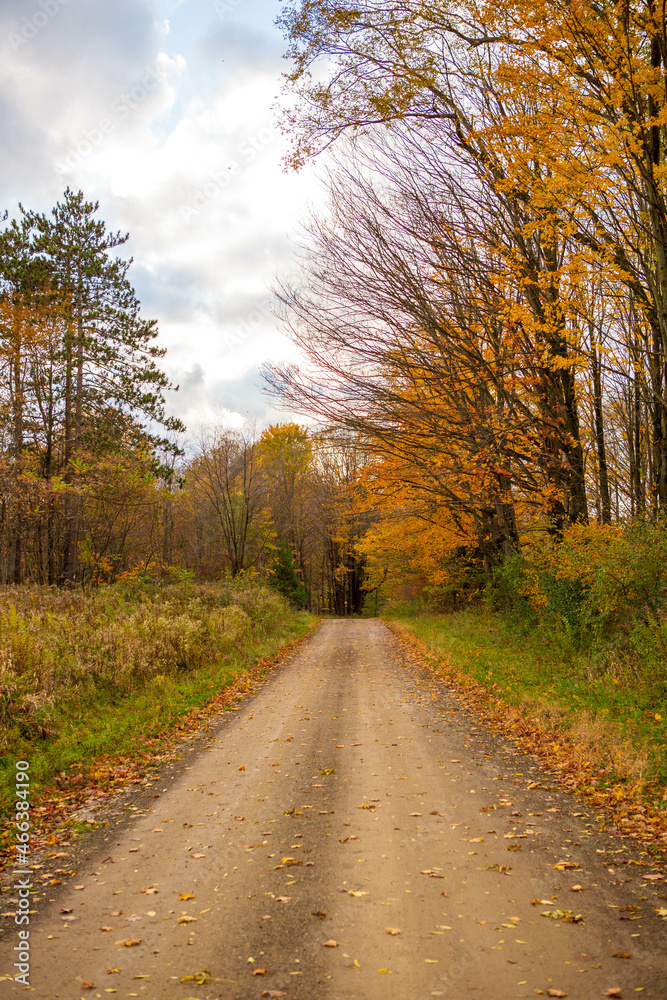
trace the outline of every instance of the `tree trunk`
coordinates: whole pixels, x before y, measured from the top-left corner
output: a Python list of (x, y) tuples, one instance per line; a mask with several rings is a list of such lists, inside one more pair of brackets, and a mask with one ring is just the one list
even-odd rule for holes
[(593, 378), (593, 389), (594, 421), (596, 448), (598, 463), (601, 524), (611, 524), (611, 509), (604, 429), (604, 421), (602, 401), (601, 361), (597, 349), (594, 332), (592, 327), (590, 331), (591, 345), (591, 362)]

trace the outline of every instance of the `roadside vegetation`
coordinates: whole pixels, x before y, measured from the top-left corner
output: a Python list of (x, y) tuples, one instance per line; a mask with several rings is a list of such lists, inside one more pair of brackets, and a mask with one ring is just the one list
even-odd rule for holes
[(190, 710), (206, 705), (260, 658), (270, 656), (293, 639), (303, 636), (314, 621), (311, 615), (294, 610), (278, 593), (251, 580), (201, 584), (185, 579), (172, 583), (154, 583), (134, 579), (89, 593), (33, 587), (0, 588), (0, 784), (3, 812), (11, 803), (15, 760), (29, 760), (33, 797), (73, 766), (83, 772), (101, 754), (127, 755), (183, 719)]
[(422, 641), (445, 670), (452, 668), (485, 688), (489, 699), (499, 699), (516, 711), (510, 719), (529, 718), (548, 734), (562, 735), (577, 744), (595, 771), (595, 785), (605, 789), (623, 780), (633, 782), (651, 799), (666, 799), (667, 778), (667, 619), (664, 608), (667, 585), (667, 536), (663, 524), (640, 522), (624, 526), (572, 526), (557, 543), (545, 535), (531, 542), (496, 571), (492, 585), (478, 590), (476, 597), (452, 611), (454, 596), (447, 587), (420, 599), (393, 603), (386, 611), (401, 627)]

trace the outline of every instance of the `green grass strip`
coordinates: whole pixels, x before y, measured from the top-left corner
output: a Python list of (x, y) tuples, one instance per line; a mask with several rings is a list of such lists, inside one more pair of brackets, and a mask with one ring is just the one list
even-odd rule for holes
[(17, 724), (2, 733), (5, 751), (0, 759), (0, 815), (5, 815), (13, 802), (15, 762), (22, 759), (30, 761), (31, 797), (36, 802), (43, 787), (52, 784), (56, 776), (74, 766), (84, 771), (102, 754), (127, 755), (180, 722), (190, 711), (204, 707), (262, 658), (271, 657), (291, 641), (304, 636), (316, 620), (311, 615), (301, 613), (287, 616), (264, 636), (248, 636), (247, 642), (215, 662), (160, 676), (121, 694), (98, 685), (86, 687), (59, 699), (50, 718), (57, 735), (28, 739)]
[(514, 630), (497, 615), (480, 608), (468, 608), (462, 611), (446, 614), (425, 614), (414, 617), (398, 616), (395, 621), (421, 640), (434, 655), (475, 680), (509, 705), (523, 708), (541, 725), (548, 729), (566, 732), (596, 749), (607, 772), (607, 783), (626, 777), (647, 781), (658, 793), (667, 783), (667, 713), (649, 684), (640, 677), (618, 676), (611, 671), (600, 673), (594, 661), (584, 655), (574, 656), (563, 648), (557, 636), (551, 638), (540, 629), (525, 635)]

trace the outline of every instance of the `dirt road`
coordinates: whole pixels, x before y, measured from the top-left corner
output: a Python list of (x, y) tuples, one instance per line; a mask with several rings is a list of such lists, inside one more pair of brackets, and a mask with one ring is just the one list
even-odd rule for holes
[[(205, 751), (171, 786), (163, 785), (153, 807), (81, 869), (65, 895), (32, 921), (30, 983), (37, 998), (143, 997), (149, 1000), (243, 1000), (284, 995), (289, 1000), (420, 1000), (432, 997), (514, 999), (544, 994), (591, 1000), (618, 986), (623, 997), (667, 998), (666, 923), (655, 910), (665, 906), (666, 883), (627, 845), (597, 832), (595, 816), (535, 774), (536, 765), (464, 715), (444, 691), (436, 697), (409, 674), (392, 653), (393, 639), (380, 621), (331, 621), (239, 712), (225, 720)], [(11, 974), (16, 931), (0, 947), (0, 973)], [(23, 988), (4, 979), (0, 995), (14, 998)], [(583, 916), (577, 924), (542, 914), (560, 911)]]

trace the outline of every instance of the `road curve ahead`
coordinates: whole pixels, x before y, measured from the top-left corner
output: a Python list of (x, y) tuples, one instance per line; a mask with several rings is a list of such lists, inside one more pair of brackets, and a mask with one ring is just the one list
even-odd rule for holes
[[(595, 818), (573, 798), (557, 791), (535, 765), (463, 712), (448, 694), (414, 678), (401, 663), (389, 631), (379, 621), (330, 621), (237, 713), (225, 719), (205, 750), (137, 821), (80, 868), (68, 893), (34, 919), (31, 929), (31, 994), (43, 1000), (143, 997), (151, 1000), (254, 1000), (263, 996), (302, 1000), (421, 1000), (436, 997), (512, 1000), (541, 994), (593, 1000), (618, 987), (621, 997), (667, 998), (666, 922), (659, 917), (665, 883), (627, 844), (598, 833)], [(12, 973), (14, 939), (10, 933), (0, 950), (0, 974)], [(23, 988), (4, 979), (0, 995), (14, 998)]]

